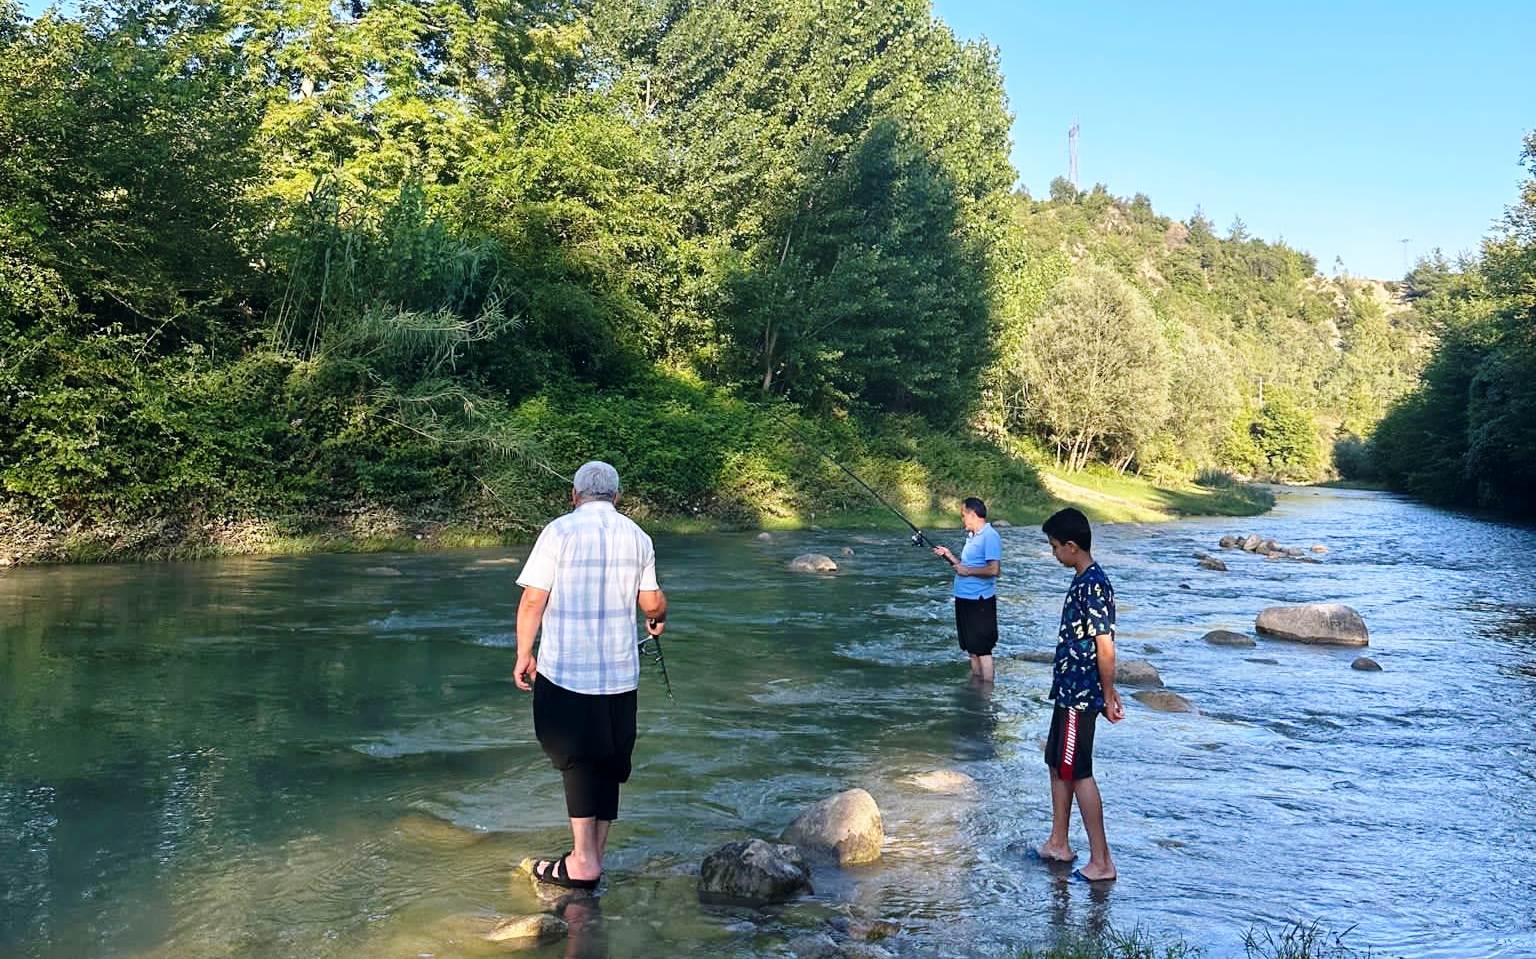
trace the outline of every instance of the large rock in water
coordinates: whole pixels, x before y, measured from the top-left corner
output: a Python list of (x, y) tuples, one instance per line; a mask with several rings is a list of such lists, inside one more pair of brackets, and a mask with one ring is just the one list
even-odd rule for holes
[(1119, 685), (1134, 687), (1163, 687), (1164, 683), (1155, 667), (1145, 660), (1130, 659), (1117, 661), (1115, 681)]
[(1351, 664), (1353, 669), (1359, 671), (1382, 671), (1381, 665), (1371, 657), (1359, 656)]
[(1215, 571), (1228, 572), (1228, 567), (1224, 562), (1216, 558), (1207, 556), (1199, 560), (1198, 565), (1204, 569)]
[(1197, 713), (1195, 707), (1187, 700), (1178, 694), (1165, 690), (1143, 690), (1132, 694), (1134, 699), (1151, 709), (1164, 712), (1187, 713)]
[(1239, 542), (1236, 536), (1226, 535), (1220, 538), (1219, 542), (1219, 546), (1224, 549), (1229, 549), (1237, 546)]
[(792, 571), (807, 572), (832, 572), (838, 569), (837, 565), (828, 555), (808, 553), (795, 557), (790, 563), (789, 567)]
[(816, 803), (801, 813), (784, 832), (782, 839), (808, 852), (835, 855), (840, 865), (844, 866), (872, 862), (880, 858), (884, 836), (883, 825), (878, 805), (870, 794), (862, 788), (854, 788)]
[(1212, 645), (1236, 647), (1253, 647), (1257, 644), (1254, 639), (1245, 634), (1219, 629), (1210, 631), (1202, 637), (1204, 641)]
[(1368, 630), (1359, 613), (1352, 608), (1341, 604), (1310, 604), (1302, 606), (1274, 607), (1263, 610), (1257, 617), (1256, 628), (1260, 633), (1305, 643), (1350, 646), (1368, 646)]
[(702, 862), (698, 890), (702, 901), (760, 905), (787, 901), (799, 893), (812, 891), (810, 870), (801, 852), (792, 845), (766, 843), (759, 838), (725, 845), (708, 856)]
[(1240, 544), (1241, 548), (1249, 552), (1257, 552), (1263, 540), (1256, 534), (1249, 534)]

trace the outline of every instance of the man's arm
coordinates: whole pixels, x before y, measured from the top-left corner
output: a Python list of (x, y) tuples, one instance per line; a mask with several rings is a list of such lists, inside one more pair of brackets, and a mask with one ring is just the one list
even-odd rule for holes
[(514, 670), (514, 681), (521, 690), (529, 691), (536, 676), (536, 663), (533, 653), (534, 646), (550, 594), (548, 590), (527, 586), (523, 591), (518, 607), (516, 628), (517, 636), (517, 663)]
[(934, 548), (933, 552), (950, 563), (957, 575), (985, 578), (995, 578), (1000, 576), (1000, 560), (991, 560), (980, 566), (973, 566), (969, 567), (961, 565), (958, 559), (948, 547), (939, 546)]
[(957, 562), (953, 564), (955, 571), (957, 575), (984, 578), (995, 578), (1000, 576), (1000, 561), (992, 560), (981, 566), (966, 567)]
[(667, 601), (664, 593), (660, 588), (651, 590), (640, 590), (637, 597), (638, 604), (647, 621), (647, 630), (650, 635), (655, 636), (659, 635), (664, 631), (667, 612)]
[(1115, 686), (1116, 668), (1116, 655), (1113, 634), (1102, 634), (1095, 637), (1096, 659), (1101, 683), (1104, 693), (1106, 717), (1113, 723), (1120, 721), (1124, 715), (1123, 703)]

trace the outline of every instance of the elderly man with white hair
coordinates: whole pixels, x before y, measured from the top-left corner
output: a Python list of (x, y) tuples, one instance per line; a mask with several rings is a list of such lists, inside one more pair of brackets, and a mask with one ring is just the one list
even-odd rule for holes
[(517, 614), (517, 661), (513, 678), (520, 689), (533, 692), (535, 735), (563, 780), (574, 845), (567, 855), (534, 863), (534, 877), (542, 882), (573, 889), (595, 889), (602, 877), (604, 852), (611, 823), (618, 818), (619, 788), (629, 777), (635, 739), (639, 662), (635, 612), (637, 605), (647, 618), (646, 630), (655, 637), (664, 631), (668, 602), (657, 583), (651, 537), (614, 508), (620, 493), (619, 475), (612, 465), (595, 461), (584, 464), (573, 477), (572, 511), (548, 524), (539, 536), (518, 579), (523, 591)]

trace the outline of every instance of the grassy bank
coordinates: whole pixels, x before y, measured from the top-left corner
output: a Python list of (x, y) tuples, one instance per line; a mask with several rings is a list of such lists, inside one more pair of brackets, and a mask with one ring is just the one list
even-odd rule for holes
[(1189, 515), (1253, 515), (1272, 506), (1270, 494), (1217, 477), (1204, 484), (1162, 485), (1096, 468), (1066, 475), (1029, 443), (935, 428), (916, 417), (886, 417), (874, 423), (753, 402), (687, 377), (650, 378), (626, 390), (555, 390), (496, 413), (473, 435), (444, 438), (365, 420), (344, 461), (324, 461), (322, 469), (287, 460), (261, 460), (237, 474), (236, 483), (215, 495), (170, 497), (178, 507), (131, 508), (128, 499), (72, 514), (31, 509), (24, 503), (0, 504), (0, 564), (181, 559), (228, 555), (434, 550), (524, 542), (568, 506), (569, 476), (585, 459), (602, 458), (616, 465), (626, 485), (624, 511), (657, 533), (822, 527), (903, 529), (900, 522), (827, 457), (846, 465), (920, 526), (954, 527), (963, 497), (981, 496), (997, 519), (1032, 526), (1066, 503), (1079, 506), (1097, 521), (1153, 522)]
[[(244, 555), (301, 555), (319, 553), (401, 553), (502, 546), (530, 541), (535, 530), (496, 514), (415, 516), (384, 508), (331, 516), (308, 515), (227, 517), (216, 522), (190, 523), (173, 517), (151, 516), (120, 523), (50, 525), (0, 508), (0, 568), (33, 563), (81, 563), (131, 561), (170, 561)], [(989, 501), (994, 517), (1019, 526), (1035, 525), (1063, 505), (1077, 505), (1098, 522), (1159, 522), (1190, 515), (1253, 515), (1265, 511), (1274, 501), (1265, 491), (1250, 487), (1158, 486), (1142, 479), (1085, 473), (1068, 476), (1042, 470), (1040, 487), (991, 495), (996, 489), (982, 486), (973, 489)], [(640, 493), (625, 504), (625, 509), (655, 534), (687, 534), (763, 529), (779, 531), (813, 528), (906, 530), (896, 517), (878, 506), (863, 504), (766, 512), (754, 519), (703, 512), (684, 514), (659, 510)], [(920, 527), (945, 528), (956, 526), (959, 501), (972, 491), (956, 480), (932, 486), (881, 487)]]

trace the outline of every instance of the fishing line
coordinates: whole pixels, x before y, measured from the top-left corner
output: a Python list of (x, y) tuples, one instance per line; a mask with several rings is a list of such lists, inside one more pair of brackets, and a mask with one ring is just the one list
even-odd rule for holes
[(777, 420), (807, 446), (851, 478), (885, 508), (898, 517), (912, 531), (911, 544), (918, 547), (933, 548), (933, 544), (927, 538), (921, 529), (848, 467), (844, 465), (790, 422), (784, 415), (775, 415)]

